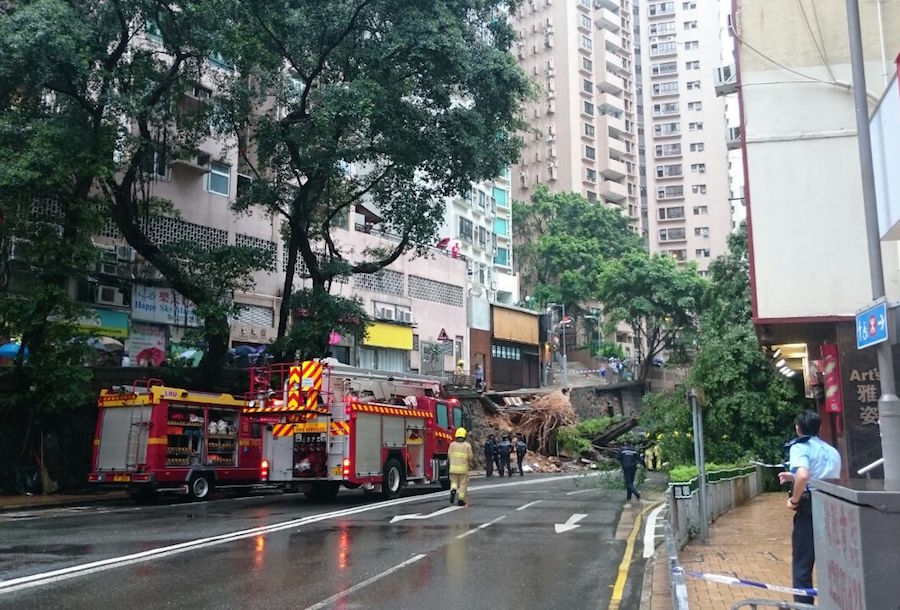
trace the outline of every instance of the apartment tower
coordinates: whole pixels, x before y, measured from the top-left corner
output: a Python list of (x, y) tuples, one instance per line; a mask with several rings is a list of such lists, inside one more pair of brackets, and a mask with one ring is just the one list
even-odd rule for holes
[(524, 117), (531, 128), (526, 135), (520, 163), (511, 170), (513, 198), (527, 202), (537, 185), (544, 184), (552, 191), (577, 192), (592, 201), (601, 201), (617, 206), (631, 219), (637, 231), (640, 221), (640, 206), (636, 156), (636, 114), (631, 0), (536, 0), (523, 4), (511, 20), (520, 35), (516, 52), (521, 66), (539, 87), (539, 95), (524, 106)]
[(640, 11), (641, 82), (643, 103), (642, 124), (646, 159), (647, 227), (649, 251), (669, 254), (680, 262), (695, 261), (704, 273), (712, 259), (726, 251), (728, 234), (732, 230), (724, 100), (715, 94), (716, 69), (722, 61), (719, 3), (707, 0), (677, 0), (641, 3)]

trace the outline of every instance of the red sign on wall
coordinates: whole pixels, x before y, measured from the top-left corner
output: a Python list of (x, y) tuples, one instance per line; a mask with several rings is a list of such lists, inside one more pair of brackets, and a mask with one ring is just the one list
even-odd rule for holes
[(822, 344), (821, 348), (822, 360), (822, 371), (824, 378), (825, 404), (825, 408), (826, 412), (840, 413), (843, 408), (840, 369), (838, 357), (838, 346), (835, 344)]

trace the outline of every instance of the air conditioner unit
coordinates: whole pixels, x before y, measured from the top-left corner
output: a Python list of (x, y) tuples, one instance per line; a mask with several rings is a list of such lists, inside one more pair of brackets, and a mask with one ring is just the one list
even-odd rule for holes
[(407, 323), (412, 324), (412, 315), (410, 311), (404, 311), (402, 310), (397, 312), (398, 314), (398, 320)]
[(99, 304), (103, 304), (117, 306), (124, 306), (124, 295), (118, 288), (111, 286), (99, 285), (98, 289), (96, 301)]
[(395, 320), (395, 310), (392, 308), (378, 308), (376, 311), (376, 318), (384, 320)]
[(120, 245), (116, 247), (116, 256), (119, 261), (133, 262), (135, 257), (133, 248), (127, 245)]
[(96, 263), (96, 272), (106, 275), (114, 276), (118, 276), (118, 264), (114, 262), (101, 261)]
[(185, 158), (174, 159), (170, 163), (170, 165), (176, 165), (203, 172), (208, 172), (211, 159), (211, 154), (202, 151), (198, 152)]

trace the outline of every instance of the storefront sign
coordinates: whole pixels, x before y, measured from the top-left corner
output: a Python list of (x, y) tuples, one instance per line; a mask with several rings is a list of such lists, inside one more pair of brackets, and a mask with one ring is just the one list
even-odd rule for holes
[(166, 349), (166, 326), (134, 322), (131, 324), (131, 331), (126, 346), (126, 350), (130, 355), (134, 364), (139, 364), (138, 359), (139, 354), (146, 353), (145, 350), (149, 350), (156, 349), (165, 355)]
[(363, 342), (365, 346), (374, 347), (379, 347), (403, 350), (411, 350), (413, 347), (413, 331), (412, 327), (376, 322), (367, 327), (366, 332), (366, 336)]
[(132, 292), (132, 318), (136, 320), (178, 326), (200, 326), (200, 321), (195, 304), (170, 288), (147, 286), (136, 284)]
[(129, 317), (126, 312), (116, 311), (101, 309), (88, 309), (88, 315), (80, 319), (78, 325), (79, 329), (89, 332), (93, 336), (97, 337), (106, 336), (119, 339), (123, 339), (128, 337)]

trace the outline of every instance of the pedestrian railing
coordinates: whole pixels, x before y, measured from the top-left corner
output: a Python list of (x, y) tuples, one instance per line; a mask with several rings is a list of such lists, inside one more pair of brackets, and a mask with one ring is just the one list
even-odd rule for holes
[(800, 610), (815, 609), (815, 606), (808, 604), (797, 602), (791, 602), (779, 600), (753, 599), (746, 599), (738, 602), (731, 607), (731, 610), (738, 610), (742, 608), (749, 608), (752, 610), (756, 610), (759, 608), (773, 608), (795, 610)]

